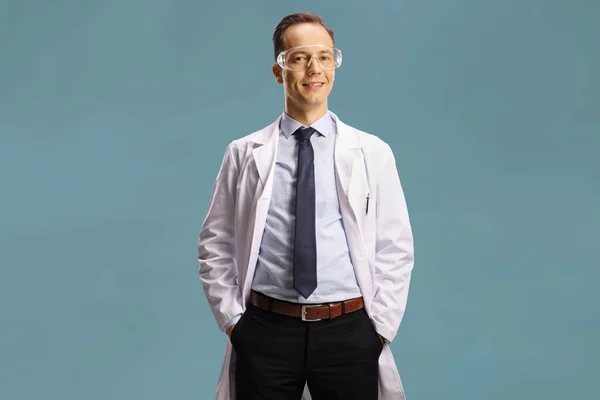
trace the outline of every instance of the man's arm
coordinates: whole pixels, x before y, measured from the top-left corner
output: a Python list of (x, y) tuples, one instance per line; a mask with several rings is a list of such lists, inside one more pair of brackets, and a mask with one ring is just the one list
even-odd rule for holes
[(237, 280), (238, 274), (235, 249), (234, 220), (236, 199), (236, 189), (239, 170), (232, 153), (233, 143), (227, 147), (219, 172), (215, 181), (206, 216), (200, 231), (198, 245), (199, 275), (209, 304), (221, 331), (226, 332), (231, 325), (236, 322), (243, 311), (241, 295)]
[(411, 275), (414, 263), (414, 253), (412, 232), (404, 194), (400, 181), (394, 155), (389, 145), (384, 144), (383, 164), (379, 174), (377, 186), (375, 277), (375, 289), (372, 312), (375, 329), (386, 341), (391, 342), (395, 337), (405, 312)]

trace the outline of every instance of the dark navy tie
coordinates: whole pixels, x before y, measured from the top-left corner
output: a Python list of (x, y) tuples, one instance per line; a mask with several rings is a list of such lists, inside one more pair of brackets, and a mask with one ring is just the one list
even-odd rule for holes
[(294, 134), (298, 142), (298, 155), (296, 189), (295, 216), (295, 232), (293, 274), (294, 288), (306, 299), (312, 294), (317, 285), (317, 265), (316, 242), (315, 223), (316, 219), (315, 206), (314, 152), (310, 140), (311, 135), (317, 131), (312, 127), (298, 129)]

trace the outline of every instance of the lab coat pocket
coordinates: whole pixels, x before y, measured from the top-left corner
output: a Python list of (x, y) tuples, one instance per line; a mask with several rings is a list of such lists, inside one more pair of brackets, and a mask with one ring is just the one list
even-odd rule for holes
[(238, 335), (241, 328), (243, 328), (243, 325), (247, 312), (244, 312), (238, 321), (233, 328), (230, 334), (230, 340), (232, 345), (236, 350), (237, 352), (238, 344)]
[(374, 250), (376, 229), (377, 209), (377, 197), (373, 194), (368, 194), (365, 200), (365, 212), (361, 229), (365, 243), (365, 247), (367, 248), (370, 254)]

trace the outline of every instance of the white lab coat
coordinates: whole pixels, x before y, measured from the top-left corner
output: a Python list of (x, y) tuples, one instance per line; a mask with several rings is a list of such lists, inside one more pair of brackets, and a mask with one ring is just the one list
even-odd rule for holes
[[(377, 332), (390, 341), (394, 340), (405, 310), (414, 258), (412, 233), (404, 195), (398, 175), (394, 156), (389, 146), (376, 136), (360, 131), (341, 122), (335, 114), (331, 114), (337, 124), (338, 132), (335, 149), (335, 160), (337, 187), (348, 244), (356, 275), (365, 303), (365, 308)], [(220, 328), (238, 313), (244, 312), (249, 297), (273, 186), (273, 174), (278, 142), (280, 117), (267, 127), (230, 143), (215, 182), (207, 213), (200, 231), (198, 247), (199, 253), (200, 277), (209, 304)], [(379, 358), (379, 400), (405, 400), (403, 387), (390, 347), (386, 344)], [(222, 367), (216, 390), (215, 400), (235, 400), (235, 350), (227, 340)], [(310, 400), (310, 392), (305, 388), (303, 400)], [(370, 199), (367, 213), (367, 195)]]

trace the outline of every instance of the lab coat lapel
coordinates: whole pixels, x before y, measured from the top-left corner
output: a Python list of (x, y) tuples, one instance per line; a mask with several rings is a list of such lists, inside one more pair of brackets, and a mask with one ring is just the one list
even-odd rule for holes
[[(247, 269), (242, 287), (242, 296), (246, 301), (249, 297), (257, 259), (261, 241), (265, 225), (273, 188), (273, 175), (277, 152), (281, 115), (276, 121), (269, 126), (258, 132), (251, 139), (253, 144), (252, 153), (252, 157), (256, 169), (255, 173), (258, 174), (259, 180), (262, 186), (256, 190), (252, 199), (253, 205), (252, 212), (249, 217), (253, 222), (247, 232), (247, 237), (250, 241)], [(247, 193), (247, 196), (252, 196), (252, 193)]]
[(365, 247), (361, 225), (362, 217), (365, 213), (363, 206), (368, 184), (366, 180), (365, 168), (362, 155), (361, 143), (356, 131), (343, 123), (334, 115), (337, 125), (338, 136), (336, 141), (335, 160), (339, 186), (338, 192), (342, 216), (346, 230), (346, 236), (354, 266), (357, 279), (367, 307), (370, 307), (372, 295), (371, 286), (368, 270), (367, 252)]
[(336, 171), (342, 193), (352, 204), (351, 199), (355, 198), (357, 187), (355, 180), (356, 176), (356, 170), (360, 167), (359, 163), (361, 159), (361, 153), (360, 142), (356, 133), (353, 129), (342, 122), (332, 113), (337, 126), (337, 137), (335, 149), (335, 161)]
[(251, 140), (254, 144), (254, 147), (252, 151), (254, 160), (263, 189), (267, 188), (267, 184), (271, 175), (272, 168), (274, 166), (279, 134), (279, 124), (281, 119), (281, 115), (276, 121), (269, 126), (258, 132)]

